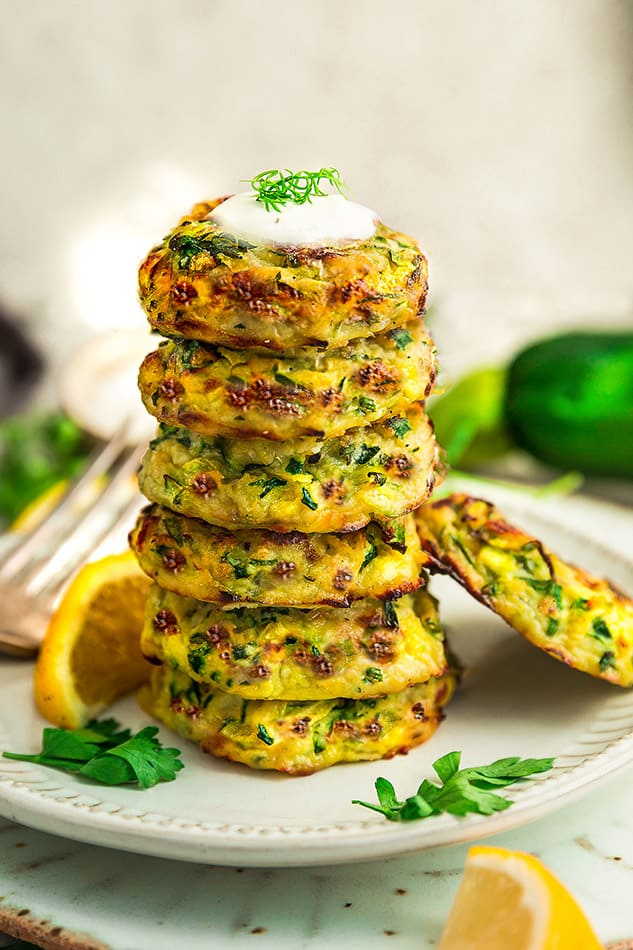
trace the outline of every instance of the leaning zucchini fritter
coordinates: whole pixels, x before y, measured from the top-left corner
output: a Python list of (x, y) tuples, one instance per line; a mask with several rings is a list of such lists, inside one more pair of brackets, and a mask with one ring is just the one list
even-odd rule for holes
[(414, 240), (379, 223), (375, 234), (368, 240), (340, 247), (288, 247), (254, 246), (227, 233), (205, 217), (226, 198), (197, 205), (147, 258), (139, 271), (140, 299), (152, 326), (166, 336), (179, 336), (237, 348), (260, 347), (278, 351), (308, 345), (333, 348), (404, 324), (423, 311), (427, 289), (427, 263)]
[[(368, 597), (394, 598), (424, 585), (423, 566), (426, 562), (416, 532), (412, 515), (383, 529), (373, 523), (357, 532), (342, 534), (305, 534), (293, 532), (283, 534), (262, 530), (230, 532), (178, 514), (158, 505), (150, 505), (141, 512), (129, 540), (142, 569), (162, 587), (182, 595), (213, 603), (230, 604), (250, 603), (304, 607), (321, 605), (346, 606), (355, 600)], [(393, 544), (404, 547), (404, 551), (396, 550)]]
[(182, 428), (163, 426), (146, 453), (139, 478), (141, 490), (148, 499), (182, 513), (222, 527), (240, 529), (264, 527), (274, 531), (335, 532), (356, 530), (372, 520), (383, 521), (403, 516), (424, 502), (430, 495), (437, 480), (438, 450), (431, 423), (418, 405), (402, 416), (325, 441), (305, 438), (280, 443), (262, 439), (235, 440), (201, 436)]
[(304, 350), (279, 356), (219, 348), (193, 341), (167, 341), (144, 359), (139, 372), (139, 388), (147, 411), (161, 421), (207, 435), (281, 440), (306, 436), (337, 437), (349, 429), (367, 425), (406, 410), (411, 403), (425, 398), (431, 391), (435, 376), (435, 350), (421, 320), (417, 319), (405, 328), (370, 339), (352, 342), (342, 349), (321, 352)]
[(148, 596), (141, 648), (148, 659), (186, 673), (191, 678), (248, 699), (314, 700), (344, 697), (365, 698), (399, 691), (443, 673), (447, 666), (436, 601), (424, 589), (397, 601), (359, 600), (347, 609), (324, 607), (304, 611), (296, 608), (247, 607), (225, 610), (197, 600), (182, 597), (154, 586)]
[(497, 613), (530, 642), (571, 667), (621, 686), (633, 686), (633, 602), (608, 582), (562, 561), (539, 541), (508, 523), (491, 503), (461, 494), (454, 494), (418, 509), (417, 521), (422, 543), (437, 569), (450, 574), (483, 603)]
[(407, 751), (430, 738), (443, 718), (442, 708), (449, 702), (458, 677), (453, 671), (395, 694), (364, 700), (341, 699), (301, 702), (278, 700), (247, 700), (195, 682), (185, 675), (164, 667), (153, 671), (149, 684), (141, 689), (139, 700), (144, 710), (183, 736), (198, 743), (205, 752), (259, 769), (272, 769), (296, 775), (305, 775), (338, 763), (386, 758)]

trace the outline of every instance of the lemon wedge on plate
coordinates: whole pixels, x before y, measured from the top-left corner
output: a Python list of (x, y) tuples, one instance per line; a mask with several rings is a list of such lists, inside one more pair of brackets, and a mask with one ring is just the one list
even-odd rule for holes
[(131, 551), (106, 557), (86, 565), (76, 575), (66, 590), (49, 624), (35, 668), (34, 691), (36, 704), (41, 714), (54, 725), (65, 728), (78, 728), (99, 715), (119, 696), (134, 689), (148, 678), (149, 666), (142, 656), (139, 644), (146, 596), (151, 582), (141, 571)]
[(546, 950), (601, 950), (601, 945), (583, 912), (568, 891), (540, 861), (531, 855), (495, 847), (479, 846), (469, 849), (463, 879), (440, 940), (438, 950)]

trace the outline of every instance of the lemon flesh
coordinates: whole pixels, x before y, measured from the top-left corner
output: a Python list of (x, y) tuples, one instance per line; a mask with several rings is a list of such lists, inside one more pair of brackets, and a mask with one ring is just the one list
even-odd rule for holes
[(141, 653), (140, 640), (146, 598), (150, 583), (138, 567), (130, 551), (88, 564), (80, 570), (67, 589), (49, 625), (36, 666), (34, 681), (35, 700), (40, 713), (53, 724), (66, 728), (77, 728), (101, 713), (119, 696), (134, 689), (147, 679), (149, 668)]
[(474, 847), (469, 851), (463, 880), (441, 937), (438, 950), (558, 950), (568, 948), (578, 950), (600, 950), (601, 946), (582, 910), (561, 883), (534, 856), (492, 847)]

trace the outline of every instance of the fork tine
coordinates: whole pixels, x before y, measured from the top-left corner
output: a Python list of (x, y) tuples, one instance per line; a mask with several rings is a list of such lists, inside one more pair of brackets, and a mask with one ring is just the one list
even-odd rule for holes
[(48, 539), (53, 536), (55, 526), (70, 509), (91, 482), (108, 471), (126, 446), (127, 421), (114, 438), (93, 454), (82, 474), (78, 476), (47, 518), (25, 535), (24, 540), (13, 548), (0, 569), (0, 579), (5, 580), (15, 575), (28, 561), (32, 553), (41, 549)]
[[(97, 549), (102, 545), (106, 546), (111, 536), (115, 536), (126, 524), (131, 525), (144, 500), (139, 493), (125, 506), (113, 523), (106, 531), (104, 535), (98, 538), (84, 554), (82, 561), (88, 562)], [(37, 602), (52, 609), (59, 596), (70, 580), (70, 576), (65, 573), (62, 577), (55, 579), (45, 585), (37, 596)]]
[[(139, 446), (129, 447), (119, 461), (116, 471), (92, 507), (79, 518), (74, 521), (71, 529), (64, 537), (55, 553), (48, 560), (22, 572), (20, 577), (30, 595), (36, 595), (63, 571), (65, 576), (76, 567), (86, 556), (86, 552), (94, 549), (112, 530), (122, 512), (121, 504), (115, 504), (111, 512), (108, 512), (109, 502), (116, 500), (116, 496), (138, 467), (142, 450)], [(89, 534), (86, 530), (87, 525), (99, 515), (108, 511), (107, 522)], [(135, 496), (137, 488), (130, 485), (126, 490), (126, 508), (129, 504), (130, 489)]]

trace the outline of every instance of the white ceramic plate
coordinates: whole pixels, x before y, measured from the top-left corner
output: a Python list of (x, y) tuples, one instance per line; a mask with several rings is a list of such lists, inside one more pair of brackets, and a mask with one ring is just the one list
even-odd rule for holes
[[(103, 788), (45, 768), (0, 758), (0, 814), (27, 825), (78, 840), (139, 852), (212, 864), (270, 866), (331, 864), (385, 857), (479, 838), (516, 827), (562, 806), (633, 759), (633, 691), (623, 691), (566, 668), (529, 645), (446, 577), (432, 580), (452, 645), (468, 670), (460, 690), (449, 707), (447, 719), (430, 742), (406, 756), (380, 762), (336, 767), (309, 777), (295, 778), (249, 771), (244, 767), (212, 759), (162, 728), (162, 738), (182, 748), (186, 767), (176, 781), (147, 791)], [(431, 761), (456, 748), (463, 751), (463, 765), (485, 764), (504, 755), (557, 756), (554, 771), (512, 790), (513, 808), (489, 817), (471, 816), (460, 820), (448, 815), (406, 824), (391, 823), (350, 803), (352, 798), (374, 799), (373, 782), (381, 774), (391, 779), (403, 797), (413, 792), (423, 777), (432, 777)], [(503, 510), (565, 556), (633, 591), (633, 564), (601, 544), (567, 530), (543, 503), (503, 494)], [(0, 750), (37, 751), (44, 722), (36, 715), (31, 702), (31, 666), (20, 661), (0, 660)], [(111, 710), (126, 725), (139, 727), (148, 721), (130, 698)]]

